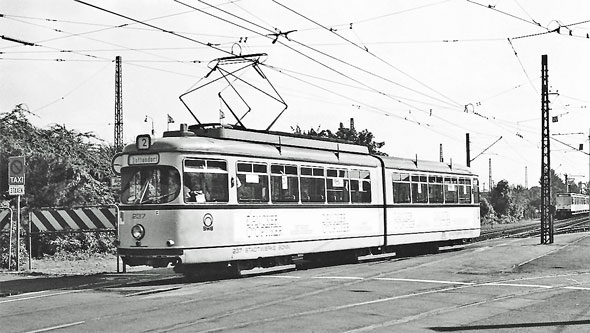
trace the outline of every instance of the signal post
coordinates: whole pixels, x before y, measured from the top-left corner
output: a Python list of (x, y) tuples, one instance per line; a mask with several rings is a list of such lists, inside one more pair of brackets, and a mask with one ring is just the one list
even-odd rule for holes
[[(18, 272), (20, 268), (19, 264), (20, 236), (21, 212), (20, 206), (21, 196), (25, 194), (25, 160), (24, 156), (19, 156), (15, 157), (9, 157), (8, 170), (8, 174), (9, 196), (17, 196), (17, 213), (16, 236), (16, 269)], [(9, 255), (9, 262), (10, 260), (10, 253)]]

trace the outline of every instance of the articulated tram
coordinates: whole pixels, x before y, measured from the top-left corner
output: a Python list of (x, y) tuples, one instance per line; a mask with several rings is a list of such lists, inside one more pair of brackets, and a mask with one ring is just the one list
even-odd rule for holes
[(255, 131), (216, 125), (181, 126), (180, 131), (167, 131), (162, 138), (155, 139), (146, 134), (138, 136), (135, 144), (129, 145), (113, 158), (113, 166), (121, 175), (121, 195), (118, 252), (126, 265), (174, 266), (176, 271), (190, 275), (213, 270), (229, 270), (235, 273), (256, 267), (266, 267), (308, 260), (324, 262), (355, 261), (360, 255), (430, 249), (461, 243), (480, 235), (478, 178), (465, 167), (436, 162), (370, 155), (366, 147), (345, 143), (300, 137), (292, 134)]

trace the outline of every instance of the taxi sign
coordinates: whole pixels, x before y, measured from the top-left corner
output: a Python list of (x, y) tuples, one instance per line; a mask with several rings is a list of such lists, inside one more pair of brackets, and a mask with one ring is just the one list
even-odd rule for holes
[(9, 191), (9, 195), (25, 195), (25, 160), (23, 156), (18, 156), (16, 157), (9, 157), (8, 169), (8, 173), (9, 179), (8, 178)]

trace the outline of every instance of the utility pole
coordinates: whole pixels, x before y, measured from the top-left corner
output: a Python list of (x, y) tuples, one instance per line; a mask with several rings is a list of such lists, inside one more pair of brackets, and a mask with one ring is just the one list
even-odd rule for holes
[(442, 164), (444, 162), (443, 153), (443, 146), (441, 143), (439, 148), (440, 154), (439, 160)]
[(490, 193), (493, 187), (492, 172), (492, 160), (493, 159), (489, 158), (489, 189)]
[(549, 109), (550, 111), (549, 102), (548, 67), (547, 55), (542, 55), (542, 67), (541, 71), (542, 77), (541, 101), (542, 121), (542, 159), (541, 182), (541, 244), (553, 244), (553, 225), (551, 208), (551, 197), (550, 152)]
[(470, 167), (471, 158), (470, 157), (470, 140), (469, 133), (466, 133), (466, 166), (469, 167)]
[(528, 166), (525, 166), (525, 189), (528, 189)]
[(123, 147), (123, 121), (122, 98), (122, 68), (121, 63), (122, 61), (120, 56), (116, 56), (115, 63), (116, 61), (115, 72), (115, 112), (114, 135), (114, 144), (116, 152), (122, 151)]

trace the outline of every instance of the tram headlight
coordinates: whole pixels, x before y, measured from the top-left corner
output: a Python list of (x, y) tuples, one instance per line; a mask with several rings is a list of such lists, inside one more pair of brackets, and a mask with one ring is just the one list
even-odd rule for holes
[(134, 238), (139, 241), (140, 240), (144, 237), (145, 233), (145, 228), (140, 224), (135, 224), (131, 229), (131, 234), (133, 237)]

